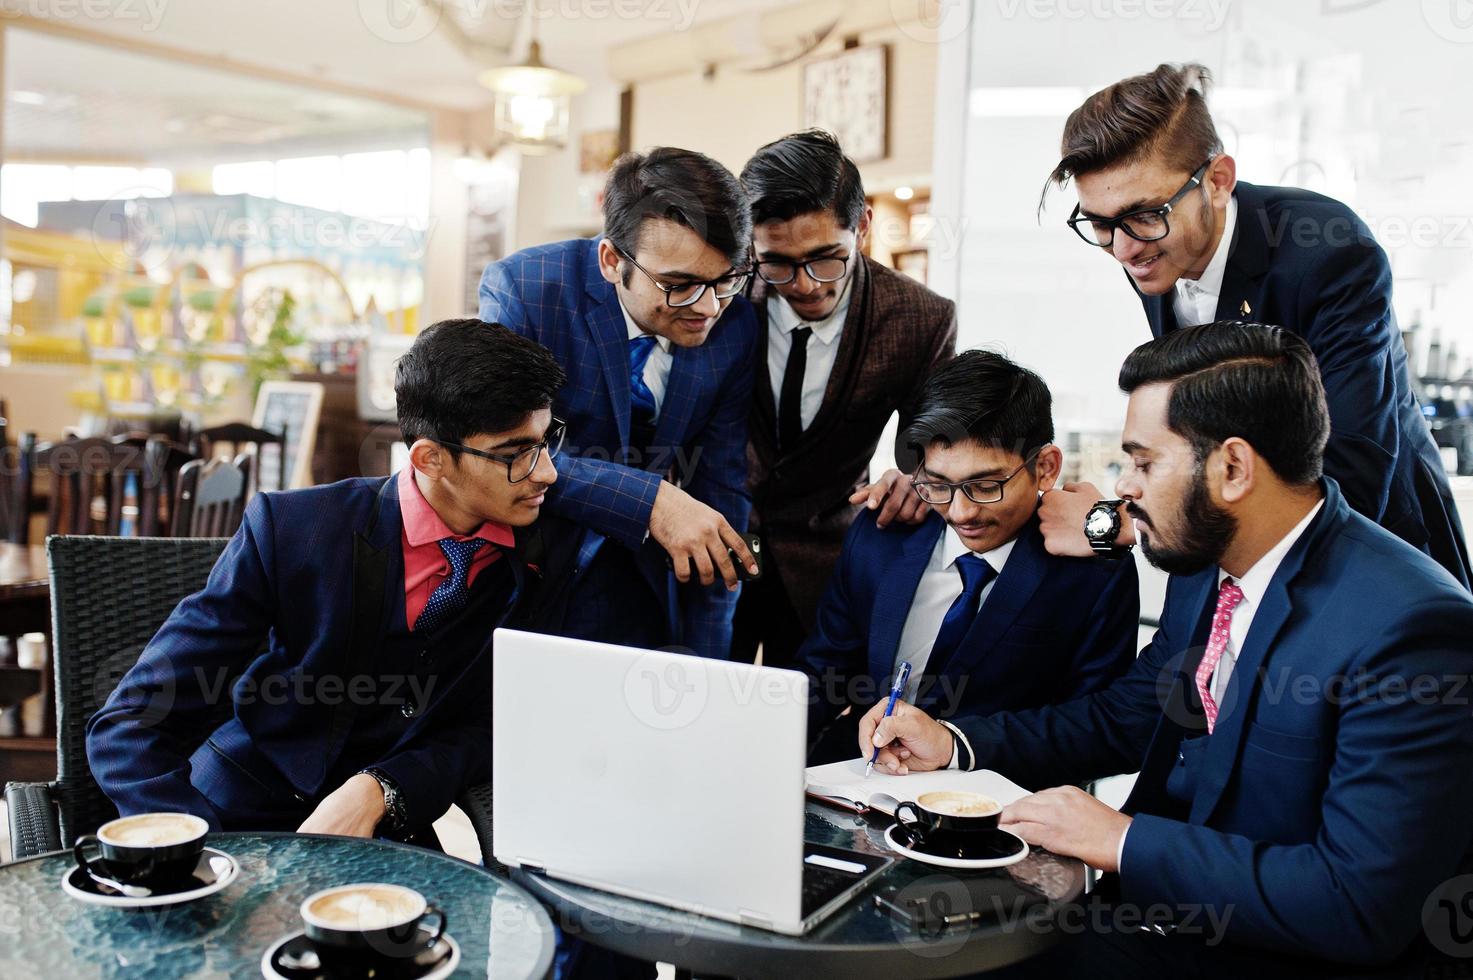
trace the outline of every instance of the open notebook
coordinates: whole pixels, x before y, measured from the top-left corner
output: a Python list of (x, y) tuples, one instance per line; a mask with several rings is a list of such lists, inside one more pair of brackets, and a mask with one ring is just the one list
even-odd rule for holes
[(897, 802), (914, 801), (918, 795), (937, 790), (959, 790), (984, 794), (1006, 805), (1028, 795), (1028, 791), (992, 770), (961, 771), (946, 770), (897, 776), (875, 771), (867, 780), (864, 774), (866, 759), (858, 759), (808, 768), (806, 772), (806, 793), (820, 801), (859, 813), (873, 810), (892, 815)]

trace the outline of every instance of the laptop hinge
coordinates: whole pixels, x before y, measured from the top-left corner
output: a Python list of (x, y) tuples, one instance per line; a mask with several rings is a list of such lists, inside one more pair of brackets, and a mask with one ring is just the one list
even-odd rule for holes
[(770, 916), (743, 910), (738, 913), (738, 918), (741, 925), (750, 926), (767, 930), (772, 930), (772, 920)]
[(545, 868), (522, 861), (518, 865), (519, 869), (526, 873), (542, 876), (546, 876)]

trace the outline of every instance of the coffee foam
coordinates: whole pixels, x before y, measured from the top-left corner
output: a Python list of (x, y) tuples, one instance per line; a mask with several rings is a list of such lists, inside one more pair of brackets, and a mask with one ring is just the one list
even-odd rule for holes
[(425, 909), (424, 900), (416, 892), (389, 885), (368, 884), (335, 889), (310, 900), (304, 911), (322, 924), (332, 928), (356, 930), (368, 930), (388, 927), (406, 922), (420, 915)]
[(948, 816), (967, 817), (989, 816), (1000, 811), (1002, 807), (996, 800), (980, 794), (954, 791), (926, 793), (917, 798), (918, 804), (930, 811)]
[(161, 814), (143, 814), (122, 818), (103, 825), (98, 832), (99, 838), (107, 843), (128, 847), (159, 847), (188, 842), (203, 835), (208, 828), (202, 819), (188, 814), (165, 813)]

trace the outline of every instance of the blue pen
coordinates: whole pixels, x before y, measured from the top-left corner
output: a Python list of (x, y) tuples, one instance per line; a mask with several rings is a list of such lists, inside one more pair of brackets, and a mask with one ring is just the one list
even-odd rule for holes
[[(908, 661), (904, 661), (900, 665), (895, 681), (890, 693), (884, 717), (888, 718), (893, 714), (896, 703), (902, 695), (909, 678), (912, 668)], [(865, 774), (866, 779), (870, 776), (877, 760), (880, 749), (877, 747), (873, 749), (872, 756), (866, 767)]]

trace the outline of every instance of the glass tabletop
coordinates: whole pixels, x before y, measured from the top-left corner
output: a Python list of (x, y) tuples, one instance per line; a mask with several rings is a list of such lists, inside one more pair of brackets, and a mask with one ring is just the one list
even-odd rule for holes
[[(999, 967), (1037, 954), (1057, 940), (1053, 911), (1080, 898), (1086, 885), (1084, 864), (1034, 847), (1026, 859), (1005, 868), (982, 871), (954, 871), (902, 858), (843, 909), (803, 936), (788, 936), (519, 871), (513, 876), (588, 940), (626, 954), (725, 975), (765, 975), (775, 970), (796, 970), (804, 975), (881, 976), (958, 976)], [(893, 894), (899, 901), (944, 891), (954, 912), (968, 912), (965, 879), (992, 878), (996, 883), (987, 900), (991, 914), (971, 926), (927, 934), (879, 909), (874, 901), (877, 893)], [(806, 807), (805, 840), (895, 858), (883, 835), (889, 819), (872, 820), (810, 801)]]
[(209, 835), (205, 844), (231, 855), (240, 865), (240, 877), (217, 894), (182, 905), (145, 909), (113, 909), (81, 903), (62, 892), (61, 878), (74, 864), (70, 851), (0, 865), (0, 977), (147, 977), (151, 980), (180, 977), (259, 977), (262, 953), (282, 937), (301, 930), (300, 902), (318, 889), (359, 881), (382, 881), (411, 887), (448, 913), (448, 930), (463, 953), (455, 977), (527, 978), (544, 976), (552, 964), (553, 928), (544, 910), (524, 890), (476, 865), (421, 848), (387, 842), (315, 835), (222, 833)]

